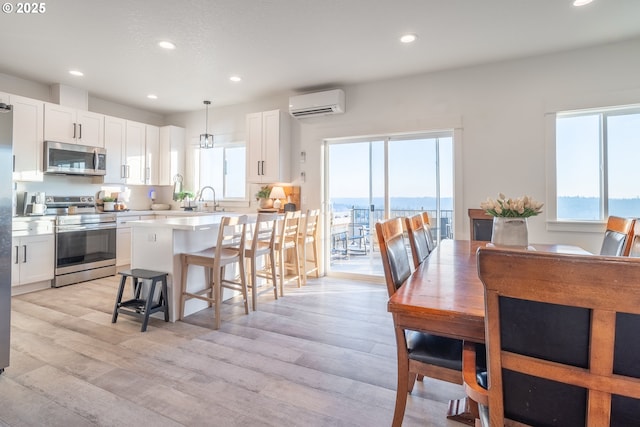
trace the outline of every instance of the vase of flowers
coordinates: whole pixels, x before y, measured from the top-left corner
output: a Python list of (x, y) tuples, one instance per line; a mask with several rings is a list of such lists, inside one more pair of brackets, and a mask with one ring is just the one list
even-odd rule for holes
[(534, 200), (529, 195), (514, 199), (505, 197), (501, 192), (497, 200), (489, 199), (481, 203), (481, 207), (485, 212), (493, 217), (492, 243), (496, 246), (500, 246), (518, 248), (528, 248), (528, 233), (527, 218), (541, 213), (543, 204)]

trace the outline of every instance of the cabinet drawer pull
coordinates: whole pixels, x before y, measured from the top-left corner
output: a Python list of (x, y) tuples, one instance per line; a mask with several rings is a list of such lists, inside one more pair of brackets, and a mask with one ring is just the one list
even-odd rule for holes
[(15, 246), (15, 264), (19, 264), (19, 246)]
[(27, 261), (27, 246), (25, 245), (23, 245), (24, 250), (23, 255), (24, 255), (23, 258), (23, 263), (26, 263)]
[(77, 126), (79, 126), (79, 139), (82, 139), (82, 125), (81, 123)]
[(73, 139), (76, 139), (76, 123), (73, 123)]

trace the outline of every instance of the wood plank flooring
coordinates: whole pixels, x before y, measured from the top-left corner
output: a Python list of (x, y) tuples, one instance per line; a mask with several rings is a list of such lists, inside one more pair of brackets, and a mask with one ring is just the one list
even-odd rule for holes
[[(122, 314), (115, 325), (110, 322), (118, 281), (114, 277), (12, 297), (11, 364), (0, 377), (0, 426), (306, 426), (390, 426), (394, 409), (396, 378), (395, 343), (391, 316), (386, 310), (386, 289), (383, 285), (328, 278), (314, 279), (301, 289), (288, 287), (283, 298), (275, 300), (269, 292), (259, 297), (258, 311), (245, 315), (239, 298), (223, 303), (221, 330), (212, 331), (213, 311), (209, 308), (172, 324), (153, 318), (145, 334), (140, 332), (140, 321)], [(404, 426), (463, 426), (445, 419), (448, 399), (464, 396), (462, 387), (425, 378), (424, 383), (417, 383), (407, 405)]]

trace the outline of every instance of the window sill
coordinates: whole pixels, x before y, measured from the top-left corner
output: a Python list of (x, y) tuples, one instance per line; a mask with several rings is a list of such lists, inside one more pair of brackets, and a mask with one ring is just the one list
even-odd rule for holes
[(598, 221), (566, 221), (552, 220), (546, 222), (547, 231), (577, 232), (588, 233), (604, 233), (606, 226), (606, 222)]

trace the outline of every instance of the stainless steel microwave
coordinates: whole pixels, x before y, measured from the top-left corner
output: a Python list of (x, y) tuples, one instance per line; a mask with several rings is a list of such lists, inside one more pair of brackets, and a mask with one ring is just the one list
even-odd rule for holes
[(44, 172), (50, 174), (63, 174), (93, 176), (104, 176), (106, 173), (106, 152), (105, 148), (88, 146), (77, 144), (71, 144), (52, 141), (44, 141)]

